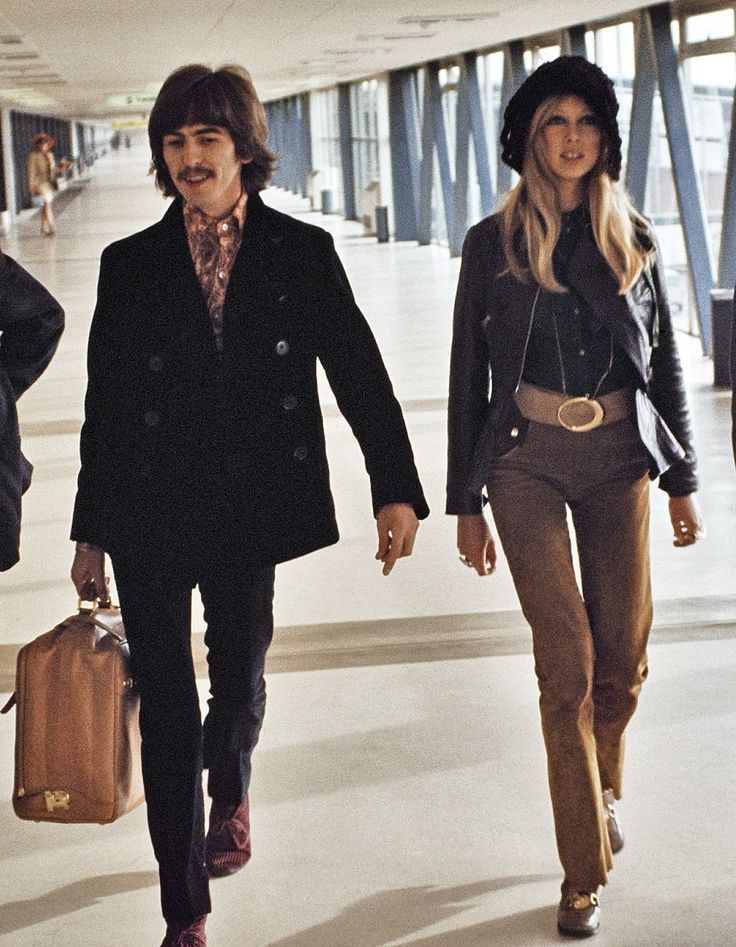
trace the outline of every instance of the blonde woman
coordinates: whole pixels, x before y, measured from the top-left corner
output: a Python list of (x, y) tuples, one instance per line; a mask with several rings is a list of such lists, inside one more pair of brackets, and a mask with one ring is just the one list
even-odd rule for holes
[[(564, 873), (557, 925), (564, 935), (589, 936), (600, 927), (599, 894), (624, 839), (614, 805), (621, 795), (624, 734), (647, 673), (646, 647), (652, 616), (649, 557), (649, 479), (654, 477), (668, 494), (675, 546), (689, 546), (704, 534), (697, 502), (695, 458), (679, 360), (655, 241), (648, 222), (633, 209), (619, 183), (621, 144), (616, 118), (618, 107), (611, 81), (599, 68), (580, 57), (562, 57), (537, 69), (510, 100), (501, 137), (504, 161), (521, 175), (500, 212), (472, 227), (466, 238), (455, 309), (449, 405), (449, 465), (447, 513), (457, 515), (457, 544), (462, 562), (482, 576), (495, 571), (495, 542), (482, 511), (485, 492), (532, 636), (558, 851)], [(576, 581), (567, 518), (570, 510), (580, 564), (581, 588)]]
[(41, 230), (44, 235), (53, 235), (55, 231), (55, 224), (52, 208), (53, 197), (58, 187), (58, 179), (70, 166), (70, 162), (63, 160), (57, 165), (53, 153), (55, 142), (53, 138), (45, 132), (41, 132), (34, 137), (31, 144), (31, 151), (28, 158), (28, 184), (30, 196), (41, 202)]

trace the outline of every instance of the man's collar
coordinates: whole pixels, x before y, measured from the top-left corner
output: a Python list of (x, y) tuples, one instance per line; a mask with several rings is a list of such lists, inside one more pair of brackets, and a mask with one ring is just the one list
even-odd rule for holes
[(217, 227), (234, 219), (241, 231), (245, 221), (248, 196), (244, 190), (233, 208), (227, 213), (219, 218), (210, 217), (200, 209), (186, 201), (182, 201), (184, 219), (187, 229), (194, 228), (200, 230)]

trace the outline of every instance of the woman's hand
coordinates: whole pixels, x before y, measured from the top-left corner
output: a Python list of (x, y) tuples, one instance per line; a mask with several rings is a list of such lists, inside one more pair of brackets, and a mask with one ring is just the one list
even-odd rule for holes
[(475, 569), (479, 576), (489, 575), (495, 571), (496, 563), (496, 553), (494, 541), (489, 527), (484, 515), (480, 513), (471, 515), (459, 515), (457, 525), (457, 546), (463, 563)]
[(108, 578), (105, 574), (105, 554), (102, 548), (90, 543), (77, 542), (75, 552), (75, 556), (71, 571), (71, 577), (80, 599), (84, 601), (92, 601), (96, 599), (103, 603), (109, 602)]
[(678, 548), (694, 544), (698, 540), (706, 537), (706, 529), (703, 522), (699, 505), (695, 493), (685, 496), (669, 498), (669, 513), (673, 529), (674, 536), (673, 545)]

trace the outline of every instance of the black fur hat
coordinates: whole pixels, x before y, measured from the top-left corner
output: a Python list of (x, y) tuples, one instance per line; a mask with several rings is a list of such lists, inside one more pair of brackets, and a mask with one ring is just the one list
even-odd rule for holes
[(520, 174), (522, 170), (528, 133), (534, 113), (543, 101), (553, 96), (576, 95), (584, 101), (596, 116), (605, 139), (607, 158), (606, 170), (613, 180), (619, 180), (621, 165), (621, 140), (616, 116), (619, 108), (612, 81), (599, 67), (580, 56), (562, 56), (552, 61), (542, 64), (529, 76), (511, 98), (504, 112), (504, 124), (501, 134), (502, 160)]

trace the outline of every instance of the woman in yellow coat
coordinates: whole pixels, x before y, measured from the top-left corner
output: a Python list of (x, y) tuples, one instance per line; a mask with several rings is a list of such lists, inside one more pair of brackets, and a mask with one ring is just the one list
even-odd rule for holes
[(42, 200), (41, 229), (43, 234), (50, 235), (55, 234), (55, 223), (52, 210), (52, 203), (54, 194), (58, 188), (58, 177), (70, 167), (70, 162), (63, 160), (57, 165), (52, 150), (55, 143), (54, 139), (44, 131), (33, 137), (28, 162), (28, 184), (31, 197)]

